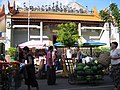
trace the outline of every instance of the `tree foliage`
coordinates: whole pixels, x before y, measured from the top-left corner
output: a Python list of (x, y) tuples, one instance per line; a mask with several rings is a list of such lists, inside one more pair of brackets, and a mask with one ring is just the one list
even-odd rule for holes
[(101, 19), (105, 21), (106, 22), (112, 22), (113, 20), (111, 15), (110, 17), (110, 13), (108, 9), (106, 7), (106, 10), (101, 10), (100, 13)]
[(70, 47), (74, 45), (78, 40), (78, 34), (77, 25), (76, 24), (71, 22), (72, 23), (60, 24), (58, 25), (58, 29), (59, 29), (57, 33), (58, 36), (57, 41), (57, 42), (61, 42), (62, 43), (66, 46)]
[(14, 57), (16, 52), (16, 48), (12, 47), (11, 47), (7, 50), (11, 57)]
[(101, 18), (106, 22), (110, 22), (115, 23), (115, 24), (118, 28), (119, 32), (120, 30), (120, 11), (117, 5), (115, 4), (117, 3), (113, 3), (111, 4), (110, 4), (109, 8), (104, 9), (106, 10), (101, 10), (100, 13)]

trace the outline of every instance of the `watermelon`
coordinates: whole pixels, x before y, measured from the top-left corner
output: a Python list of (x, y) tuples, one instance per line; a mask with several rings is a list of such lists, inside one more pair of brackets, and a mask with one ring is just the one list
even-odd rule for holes
[(83, 69), (85, 70), (90, 69), (90, 66), (86, 65)]
[(83, 63), (79, 63), (78, 62), (77, 67), (80, 66), (85, 67), (85, 64)]
[(88, 76), (87, 75), (85, 79), (88, 81), (90, 81), (94, 79), (93, 76), (89, 75)]
[(85, 72), (86, 75), (90, 75), (94, 74), (93, 70), (91, 69), (86, 69)]
[(95, 72), (98, 70), (97, 66), (93, 66), (93, 67), (90, 68)]
[(77, 80), (81, 81), (84, 80), (86, 79), (84, 78), (86, 77), (77, 75)]
[(98, 69), (102, 70), (103, 68), (104, 67), (100, 64), (97, 65)]
[(80, 75), (85, 75), (85, 72), (83, 71), (77, 71), (77, 75), (82, 76)]
[(82, 66), (77, 66), (76, 69), (78, 71), (82, 71), (84, 67)]
[(102, 80), (103, 78), (103, 76), (101, 75), (95, 75), (96, 80)]

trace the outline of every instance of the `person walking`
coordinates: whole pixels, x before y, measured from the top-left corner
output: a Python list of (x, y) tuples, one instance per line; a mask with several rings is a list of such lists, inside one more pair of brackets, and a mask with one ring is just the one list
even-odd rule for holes
[(112, 65), (111, 70), (110, 76), (112, 79), (115, 86), (115, 90), (120, 90), (120, 49), (117, 49), (118, 45), (118, 43), (116, 42), (112, 42), (111, 45), (111, 53), (110, 51), (111, 65)]
[(47, 60), (46, 58), (47, 62), (47, 84), (50, 85), (55, 85), (56, 81), (56, 75), (55, 68), (53, 64), (54, 63), (52, 57), (53, 46), (51, 46), (50, 45), (49, 50), (47, 54)]
[(30, 54), (29, 49), (27, 46), (23, 48), (24, 57), (25, 63), (24, 68), (23, 66), (24, 70), (24, 73), (25, 77), (24, 75), (25, 83), (28, 87), (28, 90), (31, 90), (30, 86), (35, 87), (36, 87), (37, 90), (39, 90), (38, 84), (36, 80), (35, 73), (34, 60), (33, 56)]

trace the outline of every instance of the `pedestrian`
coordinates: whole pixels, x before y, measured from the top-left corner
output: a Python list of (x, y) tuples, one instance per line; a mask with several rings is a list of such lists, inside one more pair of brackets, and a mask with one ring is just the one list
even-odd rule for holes
[(114, 90), (120, 90), (120, 49), (117, 49), (118, 45), (118, 43), (117, 42), (112, 42), (111, 45), (111, 53), (110, 51), (111, 65), (112, 65), (111, 70), (110, 76), (112, 79), (116, 89)]
[(53, 64), (53, 61), (52, 56), (53, 46), (50, 46), (49, 48), (49, 52), (48, 50), (46, 61), (47, 59), (47, 84), (50, 85), (54, 85), (56, 82), (56, 75), (55, 68)]
[(53, 65), (55, 65), (56, 70), (57, 70), (59, 66), (58, 67), (59, 64), (58, 59), (57, 50), (55, 48), (52, 54), (52, 57)]
[(37, 77), (38, 78), (42, 77), (42, 73), (44, 72), (43, 67), (44, 69), (44, 63), (46, 55), (45, 51), (43, 50), (40, 51), (42, 52), (39, 51), (37, 56), (38, 56), (39, 61), (39, 65)]
[(27, 46), (23, 48), (24, 57), (25, 63), (24, 68), (24, 72), (25, 74), (23, 75), (27, 75), (23, 78), (25, 79), (25, 83), (28, 87), (28, 90), (32, 89), (30, 87), (30, 86), (35, 87), (36, 87), (37, 90), (39, 90), (38, 84), (36, 80), (35, 73), (34, 60), (34, 59), (33, 55), (30, 54), (29, 49)]
[(21, 49), (18, 45), (16, 48), (15, 59), (16, 60), (20, 62), (21, 63), (23, 63), (24, 62), (23, 57), (23, 52), (22, 47)]
[(78, 63), (82, 63), (82, 55), (80, 50), (78, 46), (76, 49), (77, 56), (76, 54), (77, 57), (76, 58)]

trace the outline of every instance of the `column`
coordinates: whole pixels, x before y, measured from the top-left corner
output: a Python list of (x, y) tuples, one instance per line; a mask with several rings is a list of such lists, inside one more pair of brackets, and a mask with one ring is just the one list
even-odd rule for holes
[(79, 36), (78, 43), (80, 46), (82, 42), (81, 40), (83, 40), (81, 38), (82, 34), (81, 30), (82, 32), (81, 27), (81, 23), (79, 23), (78, 26), (78, 32)]
[(43, 22), (41, 20), (40, 25), (40, 42), (43, 43)]
[(81, 35), (81, 23), (79, 23), (78, 26), (78, 33), (80, 37)]
[(9, 50), (7, 49), (11, 47), (11, 33), (12, 35), (11, 30), (11, 17), (8, 17), (7, 15), (6, 24), (6, 37), (5, 50)]

